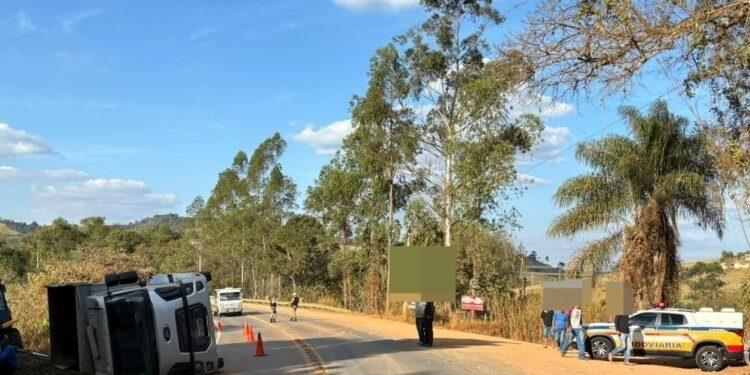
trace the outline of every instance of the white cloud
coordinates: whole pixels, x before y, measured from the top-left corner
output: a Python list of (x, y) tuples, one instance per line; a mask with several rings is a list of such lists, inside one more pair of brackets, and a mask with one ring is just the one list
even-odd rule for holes
[(4, 123), (0, 123), (0, 158), (7, 158), (25, 155), (53, 154), (54, 152), (50, 146), (43, 140), (39, 137), (30, 134), (22, 130), (15, 129)]
[(73, 220), (91, 216), (103, 216), (114, 222), (126, 222), (142, 217), (165, 212), (173, 210), (178, 202), (174, 194), (154, 194), (145, 182), (128, 179), (89, 179), (81, 182), (60, 185), (32, 186), (31, 190), (34, 203), (34, 209), (48, 218), (61, 217)]
[(549, 96), (537, 93), (532, 91), (525, 86), (521, 86), (514, 94), (508, 96), (508, 105), (510, 106), (509, 117), (514, 118), (526, 113), (534, 114), (546, 118), (561, 117), (569, 114), (575, 109), (571, 104), (558, 101)]
[(262, 30), (247, 30), (243, 33), (243, 37), (248, 39), (255, 40), (270, 39), (282, 35), (286, 33), (293, 32), (300, 29), (302, 25), (294, 21), (286, 21), (274, 27), (270, 28), (266, 28)]
[(15, 168), (8, 166), (0, 166), (0, 181), (14, 181), (18, 180), (23, 179), (23, 172)]
[(530, 154), (519, 155), (517, 162), (518, 166), (527, 166), (544, 161), (557, 164), (564, 162), (564, 158), (559, 154), (574, 141), (570, 130), (566, 127), (545, 127), (541, 134), (540, 141)]
[(0, 166), (0, 181), (17, 181), (34, 179), (55, 180), (74, 180), (83, 179), (89, 177), (86, 173), (78, 170), (70, 169), (54, 169), (38, 171), (25, 171), (9, 166)]
[(80, 68), (84, 67), (89, 64), (89, 59), (86, 54), (81, 54), (70, 52), (64, 51), (60, 51), (62, 52), (57, 52), (52, 55), (53, 59), (62, 67), (67, 68)]
[(213, 26), (205, 26), (197, 30), (190, 34), (189, 39), (190, 42), (195, 42), (208, 39), (218, 32)]
[(40, 29), (37, 25), (33, 23), (28, 15), (25, 11), (18, 11), (15, 15), (17, 25), (20, 32), (24, 34), (29, 33), (40, 30)]
[(315, 149), (318, 154), (325, 155), (334, 154), (341, 146), (345, 137), (353, 131), (351, 120), (341, 120), (333, 123), (316, 130), (313, 124), (308, 125), (299, 133), (293, 136), (294, 140), (308, 144)]
[(551, 181), (527, 174), (519, 173), (516, 178), (517, 183), (521, 185), (539, 186), (550, 185)]
[(360, 11), (367, 10), (398, 10), (419, 5), (419, 0), (332, 0), (335, 4), (354, 10)]
[(76, 25), (81, 22), (87, 19), (93, 18), (103, 13), (102, 9), (88, 9), (73, 13), (64, 15), (56, 17), (60, 23), (60, 27), (61, 31), (67, 34), (71, 33)]

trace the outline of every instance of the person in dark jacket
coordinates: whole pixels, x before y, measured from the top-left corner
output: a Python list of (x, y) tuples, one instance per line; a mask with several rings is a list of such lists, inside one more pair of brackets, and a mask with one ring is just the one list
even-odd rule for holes
[(552, 338), (553, 333), (552, 330), (554, 311), (552, 310), (543, 310), (540, 315), (540, 319), (542, 320), (543, 326), (542, 339), (544, 343), (544, 348), (546, 348), (550, 345)]
[(427, 302), (425, 307), (424, 318), (424, 346), (433, 347), (433, 325), (435, 314), (435, 307), (433, 302)]
[(631, 365), (630, 358), (632, 343), (630, 334), (629, 323), (629, 317), (626, 315), (616, 315), (614, 321), (615, 325), (615, 329), (619, 332), (620, 336), (620, 346), (611, 352), (610, 352), (607, 359), (611, 362), (614, 355), (624, 352), (624, 363), (629, 365), (630, 363)]
[(297, 308), (298, 310), (300, 300), (297, 294), (298, 293), (293, 293), (293, 298), (291, 302), (292, 312), (292, 316), (290, 320), (290, 321), (297, 322)]

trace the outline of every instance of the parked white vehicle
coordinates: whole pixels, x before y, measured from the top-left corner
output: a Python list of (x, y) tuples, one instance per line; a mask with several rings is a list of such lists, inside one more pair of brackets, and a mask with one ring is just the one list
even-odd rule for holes
[[(730, 363), (741, 362), (748, 351), (743, 344), (744, 335), (743, 324), (743, 314), (729, 308), (716, 311), (706, 307), (697, 311), (685, 309), (666, 308), (660, 309), (641, 310), (630, 316), (631, 333), (633, 356), (654, 356), (680, 358), (692, 358), (703, 371), (720, 371)], [(585, 326), (587, 337), (587, 347), (593, 359), (606, 360), (609, 353), (620, 344), (619, 335), (612, 323), (592, 323)]]
[(216, 295), (214, 299), (214, 313), (219, 316), (230, 314), (234, 314), (241, 315), (243, 310), (242, 291), (238, 288), (225, 288), (223, 289), (219, 289), (215, 291)]

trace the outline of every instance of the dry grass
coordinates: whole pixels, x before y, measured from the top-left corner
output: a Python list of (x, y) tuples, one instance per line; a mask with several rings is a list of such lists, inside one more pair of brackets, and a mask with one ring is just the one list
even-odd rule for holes
[[(488, 335), (530, 342), (541, 342), (542, 323), (540, 319), (541, 307), (541, 288), (530, 290), (524, 299), (519, 298), (501, 303), (498, 311), (494, 313), (494, 317), (484, 315), (473, 318), (467, 313), (453, 308), (449, 303), (439, 305), (436, 314), (436, 325), (445, 328), (454, 330)], [(603, 300), (597, 300), (600, 302), (584, 307), (584, 323), (592, 322), (609, 321), (613, 318), (607, 315), (603, 306)], [(401, 305), (393, 304), (388, 314), (384, 314), (382, 318), (405, 322), (413, 322), (414, 318), (412, 309), (404, 311)]]
[(46, 265), (43, 272), (30, 274), (26, 284), (9, 284), (7, 296), (15, 318), (20, 321), (15, 326), (20, 330), (27, 349), (39, 352), (48, 352), (49, 346), (49, 325), (46, 286), (53, 285), (75, 283), (101, 283), (105, 274), (130, 270), (137, 270), (142, 276), (153, 273), (146, 260), (137, 256), (104, 249), (82, 249), (77, 251), (71, 260), (53, 261)]

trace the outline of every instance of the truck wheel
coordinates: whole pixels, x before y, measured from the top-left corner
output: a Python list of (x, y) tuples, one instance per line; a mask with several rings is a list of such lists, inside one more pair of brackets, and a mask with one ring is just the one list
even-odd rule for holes
[(607, 339), (603, 337), (596, 337), (590, 340), (590, 354), (593, 359), (598, 360), (608, 360), (608, 355), (613, 349), (612, 343)]
[(9, 328), (11, 329), (6, 330), (5, 334), (7, 335), (8, 339), (8, 344), (17, 348), (22, 349), (24, 348), (23, 342), (20, 333), (17, 329), (13, 328)]
[(709, 372), (720, 371), (725, 368), (727, 364), (724, 358), (724, 356), (720, 349), (715, 346), (704, 346), (697, 351), (695, 358), (697, 366), (703, 371)]

